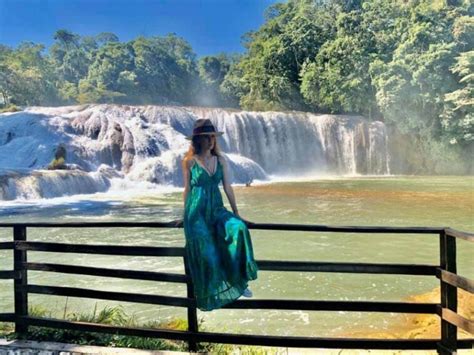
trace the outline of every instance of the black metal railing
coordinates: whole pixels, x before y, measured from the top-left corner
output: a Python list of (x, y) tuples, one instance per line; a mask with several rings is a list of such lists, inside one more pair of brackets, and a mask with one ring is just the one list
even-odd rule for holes
[[(260, 224), (248, 222), (249, 229), (288, 231), (366, 233), (426, 234), (438, 235), (440, 239), (440, 265), (361, 263), (340, 263), (299, 261), (257, 260), (259, 269), (270, 271), (287, 271), (418, 275), (435, 276), (441, 280), (441, 298), (439, 303), (297, 300), (257, 299), (236, 300), (222, 308), (247, 309), (268, 309), (324, 311), (390, 312), (401, 313), (434, 314), (441, 318), (441, 339), (382, 339), (301, 337), (236, 334), (199, 331), (196, 304), (193, 294), (193, 287), (184, 247), (160, 247), (72, 244), (27, 241), (27, 228), (182, 228), (181, 220), (164, 223), (114, 222), (94, 223), (0, 223), (0, 228), (13, 228), (13, 242), (0, 242), (0, 249), (14, 250), (14, 270), (0, 271), (0, 279), (14, 279), (14, 313), (0, 313), (0, 322), (14, 322), (16, 333), (26, 336), (29, 326), (36, 326), (125, 335), (188, 341), (190, 351), (196, 351), (198, 342), (204, 342), (286, 347), (359, 349), (431, 349), (443, 354), (453, 354), (458, 349), (473, 348), (473, 339), (457, 340), (458, 327), (474, 334), (474, 322), (457, 314), (457, 288), (474, 294), (474, 282), (456, 274), (456, 238), (474, 242), (474, 234), (457, 231), (449, 228), (398, 227), (350, 227), (286, 224)], [(174, 306), (187, 308), (188, 331), (118, 327), (107, 325), (28, 316), (28, 295), (32, 293)], [(28, 270), (129, 279), (187, 283), (187, 297), (180, 297), (104, 291), (70, 287), (35, 285), (28, 282)], [(127, 270), (45, 263), (30, 263), (27, 257), (28, 251), (160, 257), (175, 257), (184, 258), (185, 274)]]

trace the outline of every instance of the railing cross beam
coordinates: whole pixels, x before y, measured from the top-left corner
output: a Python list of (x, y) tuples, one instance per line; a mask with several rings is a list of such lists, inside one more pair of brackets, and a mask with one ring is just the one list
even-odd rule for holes
[[(24, 265), (27, 261), (27, 250), (20, 250), (15, 247), (14, 248), (14, 272), (20, 276), (14, 279), (14, 297), (15, 319), (15, 332), (21, 336), (27, 335), (28, 330), (28, 326), (22, 317), (28, 316), (28, 294), (26, 290), (27, 282), (27, 271)], [(27, 228), (22, 225), (15, 225), (13, 229), (14, 246), (19, 242), (27, 240)]]
[[(194, 305), (187, 307), (188, 332), (195, 333), (199, 332), (197, 317), (197, 309), (194, 302)], [(185, 254), (184, 258), (185, 272), (188, 277), (188, 281), (186, 282), (187, 288), (187, 298), (195, 298), (194, 293), (193, 286), (189, 264), (187, 256)], [(197, 343), (192, 337), (188, 342), (189, 352), (197, 352)]]
[[(444, 231), (440, 233), (440, 269), (456, 274), (457, 269), (456, 262), (456, 242), (455, 237), (448, 235)], [(456, 354), (457, 350), (457, 327), (446, 320), (444, 318), (441, 313), (441, 339), (440, 346), (438, 348), (438, 353), (443, 355), (446, 354)], [(457, 305), (458, 301), (457, 296), (457, 288), (447, 283), (440, 279), (440, 285), (441, 307), (446, 308), (456, 313), (457, 313)]]
[[(311, 347), (331, 347), (335, 339), (325, 338), (260, 336), (240, 334), (212, 333), (199, 331), (197, 312), (190, 267), (185, 248), (167, 247), (152, 247), (68, 244), (27, 241), (27, 228), (48, 228), (53, 227), (76, 228), (109, 227), (128, 228), (132, 227), (151, 228), (182, 228), (182, 221), (173, 221), (164, 223), (107, 222), (101, 223), (0, 223), (0, 227), (13, 228), (13, 242), (0, 242), (0, 250), (13, 249), (14, 270), (0, 270), (0, 279), (12, 279), (14, 283), (14, 313), (0, 313), (0, 322), (15, 322), (15, 331), (19, 337), (27, 337), (29, 326), (63, 327), (76, 330), (120, 333), (126, 335), (161, 337), (187, 341), (189, 351), (196, 352), (200, 341), (236, 344)], [(366, 233), (439, 234), (440, 265), (344, 263), (268, 260), (258, 260), (260, 270), (284, 271), (364, 273), (379, 274), (398, 274), (436, 276), (440, 279), (441, 290), (440, 303), (425, 304), (327, 301), (273, 300), (239, 300), (222, 308), (261, 309), (287, 309), (336, 310), (372, 312), (388, 312), (392, 311), (437, 314), (441, 317), (441, 339), (391, 340), (378, 340), (337, 338), (337, 346), (342, 348), (391, 349), (437, 349), (440, 354), (456, 354), (458, 348), (472, 348), (473, 339), (457, 339), (457, 329), (460, 328), (472, 334), (474, 330), (474, 322), (458, 314), (458, 287), (472, 294), (474, 290), (474, 281), (457, 274), (456, 255), (456, 238), (474, 242), (474, 234), (446, 228), (402, 227), (350, 227), (279, 224), (259, 224), (248, 222), (249, 229), (325, 232)], [(188, 331), (176, 331), (129, 328), (28, 317), (28, 293), (52, 294), (158, 304), (168, 304), (187, 307)], [(119, 292), (98, 291), (85, 289), (36, 285), (28, 285), (28, 270), (136, 279), (186, 283), (187, 298), (152, 295), (142, 295)], [(158, 272), (137, 271), (45, 263), (27, 263), (27, 251), (139, 256), (170, 256), (183, 258), (186, 275)]]

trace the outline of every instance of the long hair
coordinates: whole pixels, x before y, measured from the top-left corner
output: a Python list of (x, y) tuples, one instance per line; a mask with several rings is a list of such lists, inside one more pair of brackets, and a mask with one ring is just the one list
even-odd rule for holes
[[(183, 172), (185, 168), (186, 170), (186, 163), (196, 154), (200, 154), (202, 150), (202, 141), (203, 135), (195, 135), (192, 139), (190, 146), (182, 161), (182, 164)], [(211, 150), (211, 155), (219, 156), (223, 156), (222, 155), (220, 148), (218, 144), (217, 136), (215, 136), (215, 143), (212, 149)]]

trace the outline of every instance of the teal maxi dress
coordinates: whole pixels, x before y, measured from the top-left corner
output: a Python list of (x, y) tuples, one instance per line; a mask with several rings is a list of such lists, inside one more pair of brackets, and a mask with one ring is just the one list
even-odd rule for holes
[(248, 285), (248, 281), (256, 279), (258, 269), (254, 258), (251, 237), (247, 227), (243, 220), (225, 208), (219, 188), (219, 184), (223, 178), (223, 168), (218, 160), (215, 173), (211, 175), (195, 161), (190, 171), (190, 190), (186, 198), (183, 223), (186, 243), (185, 250), (194, 288), (194, 295), (199, 309), (203, 311), (210, 311), (221, 307), (239, 298)]

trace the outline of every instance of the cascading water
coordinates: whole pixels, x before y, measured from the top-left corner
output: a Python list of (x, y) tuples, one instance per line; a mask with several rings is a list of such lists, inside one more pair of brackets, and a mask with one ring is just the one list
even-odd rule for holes
[[(270, 180), (278, 176), (327, 175), (389, 174), (389, 158), (385, 125), (380, 122), (369, 122), (358, 116), (322, 115), (300, 112), (252, 112), (190, 107), (95, 105), (61, 107), (32, 107), (20, 112), (0, 115), (0, 199), (39, 198), (104, 191), (108, 189), (112, 178), (134, 181), (145, 181), (162, 185), (183, 186), (181, 160), (189, 146), (189, 141), (184, 138), (192, 131), (193, 123), (198, 117), (208, 118), (225, 134), (219, 138), (219, 143), (229, 162), (232, 183), (244, 183), (250, 180)], [(56, 148), (61, 142), (67, 146), (67, 163), (76, 164), (82, 170), (50, 171), (44, 170), (53, 157)]]

